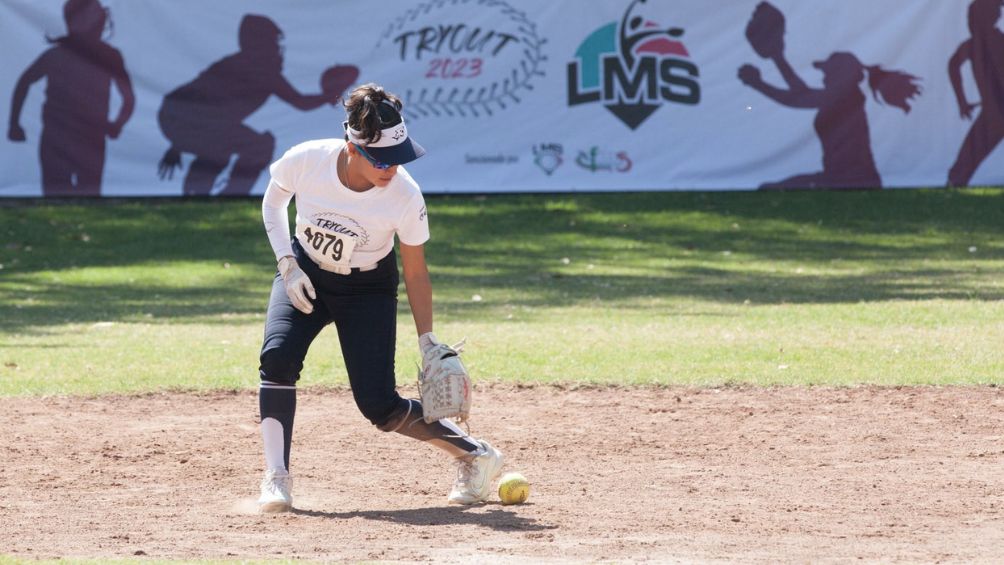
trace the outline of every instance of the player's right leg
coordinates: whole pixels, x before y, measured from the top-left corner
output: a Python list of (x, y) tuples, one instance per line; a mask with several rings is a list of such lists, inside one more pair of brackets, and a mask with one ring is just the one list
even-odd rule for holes
[(759, 190), (779, 190), (827, 188), (827, 175), (822, 172), (818, 173), (804, 174), (797, 175), (778, 181), (764, 183), (759, 186)]
[(229, 164), (229, 155), (225, 158), (201, 155), (197, 155), (190, 166), (183, 183), (183, 195), (188, 196), (206, 196), (211, 194), (216, 179), (226, 168)]
[(468, 505), (487, 501), (490, 497), (495, 479), (501, 474), (504, 462), (504, 456), (501, 452), (486, 441), (474, 438), (465, 432), (453, 421), (446, 419), (430, 422), (425, 421), (421, 402), (413, 399), (402, 399), (400, 407), (378, 426), (380, 430), (395, 432), (428, 443), (445, 451), (452, 456), (456, 471), (456, 480), (448, 496), (448, 503)]
[(975, 119), (965, 139), (955, 162), (950, 169), (948, 177), (948, 185), (954, 187), (963, 187), (968, 186), (974, 174), (981, 164), (994, 150), (1004, 137), (1004, 123), (997, 123), (983, 110)]
[(473, 438), (449, 420), (425, 422), (421, 401), (401, 398), (396, 390), (394, 371), (396, 299), (389, 295), (376, 294), (344, 297), (331, 307), (338, 330), (339, 338), (354, 398), (362, 414), (381, 431), (400, 433), (441, 449), (451, 456), (456, 466), (456, 482), (448, 497), (449, 503), (472, 504), (487, 501), (492, 491), (493, 482), (502, 471), (503, 454), (486, 442)]
[(259, 507), (262, 512), (282, 512), (292, 509), (292, 479), (289, 473), (289, 461), (296, 404), (296, 384), (303, 366), (303, 362), (310, 344), (329, 320), (327, 310), (319, 301), (311, 315), (303, 314), (292, 305), (286, 293), (281, 277), (276, 275), (270, 297), (259, 371), (261, 382), (259, 394), (261, 429), (266, 466), (266, 471), (261, 486)]

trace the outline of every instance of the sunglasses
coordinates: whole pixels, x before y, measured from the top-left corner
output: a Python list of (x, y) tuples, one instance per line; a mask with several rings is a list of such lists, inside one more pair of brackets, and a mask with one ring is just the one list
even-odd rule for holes
[(353, 144), (361, 155), (375, 168), (379, 170), (386, 170), (392, 167), (393, 165), (386, 164), (379, 161), (369, 155), (361, 145), (353, 143)]

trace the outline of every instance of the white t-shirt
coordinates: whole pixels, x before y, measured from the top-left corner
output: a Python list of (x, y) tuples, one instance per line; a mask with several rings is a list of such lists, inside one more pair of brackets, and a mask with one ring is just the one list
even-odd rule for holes
[[(364, 192), (353, 191), (342, 184), (337, 175), (337, 158), (345, 143), (341, 138), (308, 141), (295, 146), (269, 167), (273, 182), (266, 192), (263, 210), (276, 195), (269, 195), (276, 183), (284, 193), (286, 205), (290, 196), (295, 194), (297, 239), (313, 259), (332, 259), (331, 245), (311, 245), (310, 236), (322, 232), (331, 236), (348, 237), (353, 244), (347, 266), (362, 267), (378, 262), (392, 250), (395, 233), (405, 245), (420, 245), (429, 240), (427, 212), (419, 186), (403, 167), (399, 166), (393, 179), (384, 187), (376, 186)], [(277, 259), (289, 253), (288, 225), (283, 237), (270, 224), (266, 215), (266, 225)], [(283, 238), (287, 242), (285, 247), (280, 242)]]

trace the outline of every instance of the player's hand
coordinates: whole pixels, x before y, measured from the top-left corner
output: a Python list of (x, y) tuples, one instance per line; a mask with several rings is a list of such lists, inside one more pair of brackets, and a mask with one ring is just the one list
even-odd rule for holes
[(752, 65), (746, 64), (741, 66), (738, 72), (738, 77), (742, 83), (748, 86), (755, 87), (761, 83), (762, 81), (760, 70)]
[(960, 115), (962, 119), (967, 120), (972, 120), (972, 116), (975, 109), (981, 105), (979, 103), (975, 104), (971, 104), (967, 102), (963, 102), (960, 106)]
[(114, 139), (118, 138), (122, 130), (122, 125), (115, 122), (109, 122), (107, 129), (107, 134), (109, 138)]
[(314, 287), (309, 278), (299, 267), (294, 257), (290, 256), (283, 256), (278, 263), (278, 269), (283, 279), (287, 295), (295, 308), (305, 314), (309, 314), (313, 312), (312, 300), (316, 299), (316, 293)]
[(471, 406), (471, 383), (470, 376), (459, 355), (463, 348), (463, 342), (451, 347), (438, 341), (430, 331), (419, 336), (419, 346), (423, 356), (423, 360), (418, 372), (419, 393), (423, 407), (423, 418), (428, 424), (444, 418), (455, 418), (460, 422), (468, 420)]
[(26, 135), (24, 130), (19, 124), (15, 123), (11, 123), (9, 126), (8, 135), (9, 140), (17, 142), (26, 141)]
[(174, 170), (181, 168), (181, 154), (176, 148), (172, 146), (164, 154), (158, 165), (158, 174), (161, 180), (169, 179), (173, 179)]

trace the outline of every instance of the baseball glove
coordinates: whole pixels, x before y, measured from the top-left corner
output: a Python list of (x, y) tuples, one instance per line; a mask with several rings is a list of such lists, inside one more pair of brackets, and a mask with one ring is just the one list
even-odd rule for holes
[(445, 418), (455, 418), (458, 423), (463, 423), (468, 419), (471, 405), (471, 383), (469, 374), (458, 355), (463, 348), (464, 342), (460, 342), (452, 347), (444, 344), (437, 344), (426, 351), (423, 356), (423, 363), (418, 372), (418, 385), (425, 423), (432, 423)]
[(320, 84), (322, 91), (332, 96), (336, 99), (339, 97), (355, 82), (359, 75), (359, 69), (351, 65), (338, 65), (327, 68), (322, 74), (320, 78)]
[(763, 1), (757, 5), (745, 31), (746, 36), (750, 44), (759, 56), (766, 58), (774, 58), (783, 55), (784, 50), (785, 20), (783, 13), (770, 3)]

